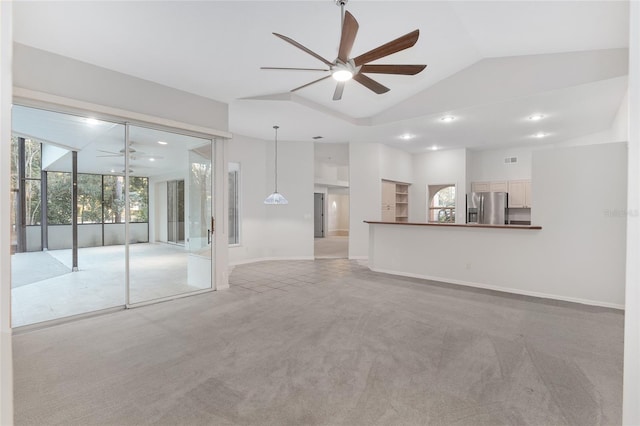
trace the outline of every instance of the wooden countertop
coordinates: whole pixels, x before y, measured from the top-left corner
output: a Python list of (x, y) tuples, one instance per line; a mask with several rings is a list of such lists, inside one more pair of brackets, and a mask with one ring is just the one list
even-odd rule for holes
[(447, 223), (435, 223), (413, 222), (394, 222), (372, 221), (364, 221), (365, 223), (372, 224), (398, 225), (403, 226), (425, 226), (448, 227), (476, 228), (505, 229), (539, 230), (541, 230), (542, 226), (526, 225), (499, 225), (479, 224), (471, 223), (467, 224)]

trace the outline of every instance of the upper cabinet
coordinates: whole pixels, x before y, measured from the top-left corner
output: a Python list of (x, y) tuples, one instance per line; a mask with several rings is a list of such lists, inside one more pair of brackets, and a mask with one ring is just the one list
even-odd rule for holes
[(508, 192), (508, 185), (507, 181), (494, 181), (492, 182), (471, 182), (471, 188), (472, 192)]
[(507, 191), (509, 195), (508, 202), (510, 208), (531, 208), (531, 180), (518, 180), (516, 181), (509, 181), (508, 184), (508, 191)]
[(531, 180), (514, 180), (512, 181), (475, 182), (471, 182), (471, 192), (508, 192), (508, 208), (531, 208)]

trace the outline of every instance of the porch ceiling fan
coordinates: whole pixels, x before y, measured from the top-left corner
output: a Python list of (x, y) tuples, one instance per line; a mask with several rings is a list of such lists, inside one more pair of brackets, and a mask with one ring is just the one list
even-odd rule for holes
[(330, 74), (306, 84), (292, 89), (291, 92), (297, 91), (324, 80), (333, 77), (337, 82), (333, 97), (336, 101), (341, 99), (346, 84), (351, 78), (375, 93), (380, 94), (387, 93), (390, 89), (364, 74), (376, 74), (415, 75), (425, 69), (427, 65), (370, 64), (372, 62), (411, 47), (417, 42), (419, 35), (418, 29), (360, 55), (353, 58), (349, 57), (358, 31), (359, 25), (351, 13), (345, 12), (344, 7), (348, 0), (335, 0), (336, 4), (341, 7), (342, 25), (341, 37), (338, 52), (338, 57), (333, 61), (328, 60), (294, 40), (286, 36), (274, 32), (273, 34), (324, 63), (329, 68), (298, 68), (276, 67), (260, 67), (266, 70), (283, 70), (329, 72)]
[[(133, 146), (135, 142), (130, 140), (129, 147), (129, 158), (132, 160), (143, 158), (154, 159), (163, 159), (164, 157), (156, 155), (144, 153), (136, 150)], [(97, 157), (124, 157), (126, 150), (124, 147), (117, 152), (102, 150), (96, 150), (105, 154), (103, 155), (97, 155)]]

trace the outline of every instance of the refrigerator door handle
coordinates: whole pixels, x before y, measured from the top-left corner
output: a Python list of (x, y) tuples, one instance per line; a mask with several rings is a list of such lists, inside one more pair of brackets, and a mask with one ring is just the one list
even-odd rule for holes
[(480, 224), (484, 223), (484, 197), (480, 195), (479, 200), (478, 214), (478, 218), (477, 222)]

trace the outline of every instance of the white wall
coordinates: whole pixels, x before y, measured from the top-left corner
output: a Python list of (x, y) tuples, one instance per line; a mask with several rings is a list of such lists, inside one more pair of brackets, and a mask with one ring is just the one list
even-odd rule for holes
[(427, 185), (456, 184), (456, 222), (465, 223), (465, 199), (467, 180), (467, 149), (457, 149), (428, 152), (414, 155), (412, 159), (413, 163), (413, 183), (410, 188), (409, 197), (410, 212), (409, 217), (409, 222), (427, 222)]
[[(314, 204), (313, 196), (314, 184), (314, 172), (312, 166), (314, 159), (314, 148), (312, 143), (302, 142), (282, 142), (278, 141), (278, 189), (289, 201), (288, 205), (278, 206), (270, 205), (266, 206), (266, 213), (264, 226), (266, 231), (265, 254), (267, 258), (296, 259), (314, 259), (314, 224), (313, 220)], [(262, 178), (271, 185), (273, 181), (274, 163), (274, 142), (267, 142), (267, 162), (266, 175)], [(263, 200), (273, 189), (268, 185), (268, 191), (259, 199)]]
[(13, 81), (14, 86), (96, 104), (112, 107), (224, 131), (228, 130), (228, 106), (223, 103), (127, 75), (20, 44), (15, 44), (14, 56)]
[[(521, 147), (517, 148), (506, 148), (490, 150), (468, 150), (470, 168), (469, 169), (469, 182), (498, 181), (510, 180), (531, 179), (531, 167), (533, 148), (529, 147)], [(518, 159), (516, 163), (505, 164), (504, 159), (508, 157), (517, 157)]]
[(627, 224), (626, 279), (624, 378), (623, 401), (623, 425), (640, 425), (640, 361), (640, 264), (638, 260), (640, 256), (640, 224), (639, 220), (640, 204), (640, 119), (640, 53), (640, 2), (630, 2), (629, 85), (629, 91), (628, 98), (629, 102), (628, 111), (630, 119), (628, 125), (629, 147), (628, 177)]
[(292, 259), (297, 258), (312, 259), (314, 254), (313, 241), (313, 212), (314, 170), (310, 165), (314, 163), (313, 152), (313, 143), (278, 141), (278, 189), (289, 201), (289, 205), (268, 206), (263, 203), (265, 198), (274, 190), (274, 142), (250, 138), (237, 134), (228, 146), (229, 161), (240, 163), (240, 204), (240, 218), (241, 224), (240, 245), (229, 248), (229, 257), (231, 265), (267, 259)]
[(380, 156), (379, 160), (380, 164), (380, 179), (388, 180), (406, 183), (412, 183), (413, 181), (412, 157), (409, 153), (392, 148), (385, 145), (380, 145)]
[(240, 163), (240, 245), (229, 248), (229, 261), (231, 265), (240, 263), (254, 259), (260, 259), (266, 257), (264, 249), (266, 234), (265, 223), (266, 207), (263, 202), (267, 195), (273, 191), (273, 174), (269, 179), (265, 179), (267, 166), (266, 162), (267, 148), (267, 143), (262, 140), (255, 139), (240, 135), (235, 135), (228, 145), (229, 157), (230, 162)]
[[(375, 270), (519, 293), (621, 308), (624, 304), (626, 207), (626, 143), (616, 143), (539, 151), (534, 153), (532, 173), (536, 183), (533, 194), (536, 216), (535, 223), (543, 226), (541, 230), (493, 229), (462, 227), (451, 227), (372, 225), (374, 245), (369, 262)], [(565, 213), (571, 209), (581, 213), (573, 215)]]
[(342, 193), (345, 191), (337, 191), (329, 189), (327, 206), (328, 214), (328, 235), (347, 235), (349, 230), (349, 197), (348, 193)]
[(0, 425), (13, 425), (13, 384), (12, 361), (11, 322), (11, 284), (10, 267), (11, 263), (10, 246), (10, 198), (11, 118), (12, 90), (12, 2), (2, 1), (0, 5)]
[(381, 177), (379, 168), (380, 160), (381, 145), (364, 143), (349, 143), (350, 173), (349, 181), (350, 187), (350, 217), (349, 240), (349, 258), (354, 259), (368, 258), (369, 234), (368, 225), (362, 222), (368, 220), (381, 220)]

